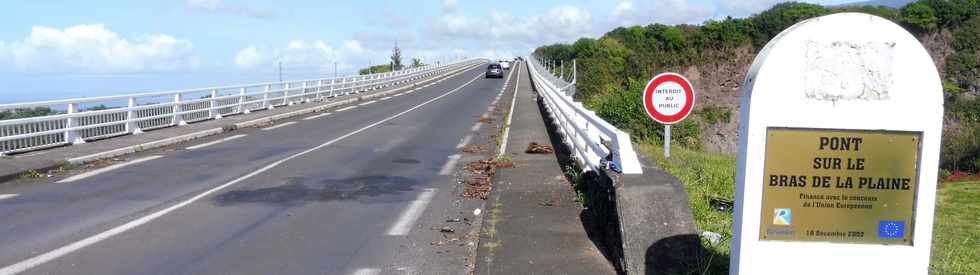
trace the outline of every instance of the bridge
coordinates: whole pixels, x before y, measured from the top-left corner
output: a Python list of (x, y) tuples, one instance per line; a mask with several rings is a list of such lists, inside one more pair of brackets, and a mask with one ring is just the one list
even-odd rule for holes
[[(0, 111), (47, 107), (57, 111), (48, 115), (0, 121), (0, 176), (5, 181), (0, 186), (0, 274), (185, 274), (314, 274), (457, 274), (482, 270), (507, 271), (485, 264), (476, 255), (505, 261), (505, 250), (485, 249), (498, 240), (491, 231), (503, 209), (489, 201), (491, 187), (534, 180), (536, 174), (561, 179), (563, 164), (567, 170), (638, 176), (644, 172), (628, 136), (573, 100), (575, 73), (556, 70), (534, 58), (522, 58), (500, 79), (484, 78), (487, 59), (468, 59), (447, 64), (360, 76), (244, 85), (0, 105)], [(579, 226), (579, 243), (594, 250), (589, 258), (609, 267), (588, 272), (614, 272), (614, 265), (604, 260)], [(535, 158), (523, 152), (531, 141), (562, 152)], [(556, 190), (574, 198), (567, 186)], [(496, 173), (509, 165), (514, 171)]]

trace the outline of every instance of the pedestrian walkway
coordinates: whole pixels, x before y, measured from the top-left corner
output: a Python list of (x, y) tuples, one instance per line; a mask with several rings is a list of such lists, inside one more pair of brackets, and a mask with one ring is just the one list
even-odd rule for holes
[(571, 184), (567, 181), (555, 153), (531, 154), (525, 152), (531, 142), (554, 148), (526, 70), (521, 73), (505, 159), (510, 158), (515, 167), (498, 169), (493, 181), (493, 189), (484, 216), (475, 274), (615, 274), (615, 269), (590, 239), (582, 222), (584, 211)]

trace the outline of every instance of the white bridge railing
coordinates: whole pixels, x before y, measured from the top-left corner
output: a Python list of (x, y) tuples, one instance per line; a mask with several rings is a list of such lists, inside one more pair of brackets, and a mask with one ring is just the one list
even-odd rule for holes
[(392, 72), (334, 78), (254, 84), (96, 97), (9, 104), (0, 104), (0, 111), (19, 112), (38, 107), (46, 107), (56, 110), (55, 114), (17, 119), (0, 120), (0, 155), (34, 150), (130, 134), (137, 134), (150, 130), (186, 124), (283, 106), (314, 101), (323, 101), (408, 82), (443, 73), (481, 62), (479, 59), (469, 59), (437, 66), (428, 66)]
[(587, 109), (579, 102), (575, 102), (573, 98), (566, 93), (570, 89), (574, 89), (575, 81), (574, 77), (570, 83), (552, 74), (534, 58), (527, 58), (529, 71), (533, 82), (545, 104), (546, 109), (553, 120), (562, 136), (564, 142), (571, 150), (572, 156), (584, 169), (588, 170), (605, 167), (624, 174), (642, 174), (642, 167), (634, 150), (629, 135), (600, 118), (592, 111)]

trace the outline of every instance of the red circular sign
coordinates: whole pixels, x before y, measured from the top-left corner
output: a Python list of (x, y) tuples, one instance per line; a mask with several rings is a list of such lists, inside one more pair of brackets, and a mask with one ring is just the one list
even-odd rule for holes
[(662, 73), (650, 80), (645, 89), (642, 100), (647, 114), (654, 120), (663, 124), (674, 124), (679, 122), (686, 118), (693, 109), (695, 98), (695, 94), (691, 84), (684, 76), (674, 73)]

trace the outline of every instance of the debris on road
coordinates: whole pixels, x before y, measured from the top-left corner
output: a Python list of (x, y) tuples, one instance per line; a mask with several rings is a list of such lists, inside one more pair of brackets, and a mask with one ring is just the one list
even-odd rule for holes
[(479, 198), (485, 200), (487, 199), (491, 190), (491, 180), (489, 176), (476, 176), (465, 180), (466, 188), (464, 192), (464, 197), (471, 198)]
[(473, 211), (474, 216), (479, 216), (482, 212), (480, 208), (478, 208)]
[(447, 227), (442, 227), (440, 230), (440, 232), (445, 233), (455, 233), (455, 230), (453, 228)]
[(549, 145), (545, 145), (539, 144), (535, 142), (531, 142), (525, 151), (525, 153), (532, 154), (549, 154), (554, 153), (554, 148)]
[(472, 144), (467, 144), (469, 145), (465, 145), (462, 150), (465, 153), (479, 153), (483, 151), (483, 147), (482, 145)]

